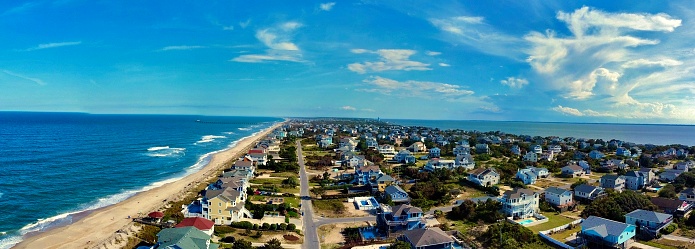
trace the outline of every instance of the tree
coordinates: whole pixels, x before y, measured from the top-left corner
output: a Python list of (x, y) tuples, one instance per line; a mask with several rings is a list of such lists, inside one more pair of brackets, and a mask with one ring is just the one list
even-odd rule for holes
[(634, 210), (639, 209), (653, 211), (657, 209), (657, 208), (646, 195), (641, 195), (636, 192), (627, 190), (619, 193), (611, 191), (605, 196), (600, 197), (591, 202), (582, 212), (581, 217), (596, 216), (621, 222), (625, 221), (624, 215)]
[(241, 239), (236, 241), (235, 241), (232, 247), (232, 249), (253, 249), (252, 243), (243, 239)]
[(283, 249), (283, 246), (282, 248), (281, 243), (278, 239), (274, 238), (264, 244), (263, 249)]
[(400, 240), (392, 244), (387, 248), (390, 249), (410, 249), (411, 247), (412, 246), (408, 243), (404, 241), (400, 241)]
[(296, 225), (292, 223), (291, 223), (287, 225), (287, 229), (286, 230), (292, 231), (296, 230)]
[(476, 203), (470, 200), (466, 200), (460, 205), (452, 208), (452, 210), (447, 214), (449, 215), (451, 219), (462, 220), (471, 220), (471, 218), (476, 216), (475, 215)]
[(670, 184), (669, 184), (665, 186), (658, 192), (659, 197), (672, 198), (676, 198), (677, 196), (674, 185)]
[(289, 186), (293, 188), (297, 187), (299, 184), (299, 182), (297, 178), (293, 176), (291, 176), (287, 178), (281, 182), (285, 185)]

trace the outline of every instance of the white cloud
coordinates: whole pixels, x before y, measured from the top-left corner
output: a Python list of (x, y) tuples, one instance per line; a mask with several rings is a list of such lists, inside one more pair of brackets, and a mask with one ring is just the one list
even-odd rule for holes
[(515, 58), (520, 55), (518, 49), (522, 44), (522, 40), (514, 36), (505, 34), (494, 27), (485, 23), (483, 17), (475, 16), (456, 16), (447, 18), (435, 17), (428, 19), (431, 24), (440, 30), (444, 32), (444, 39), (455, 44), (462, 44), (476, 49), (480, 52), (499, 56), (511, 57)]
[(671, 32), (681, 25), (681, 20), (674, 19), (667, 14), (661, 13), (653, 15), (647, 14), (621, 13), (605, 13), (585, 6), (576, 10), (572, 13), (567, 13), (560, 11), (557, 14), (557, 19), (568, 24), (570, 30), (575, 36), (580, 37), (591, 31), (592, 27), (635, 30), (646, 31), (658, 31)]
[(273, 27), (259, 30), (256, 33), (256, 38), (266, 46), (269, 48), (265, 54), (251, 54), (239, 56), (229, 61), (255, 63), (269, 61), (280, 61), (303, 62), (300, 48), (290, 40), (294, 32), (293, 31), (303, 26), (302, 24), (297, 22), (285, 22)]
[(426, 54), (430, 56), (435, 56), (443, 54), (440, 52), (431, 51), (427, 51)]
[(260, 30), (256, 33), (256, 38), (267, 46), (272, 49), (279, 50), (286, 50), (295, 51), (300, 49), (294, 44), (286, 39), (279, 38), (277, 34), (268, 29)]
[(664, 58), (666, 59), (652, 60), (642, 59), (632, 60), (625, 63), (621, 65), (622, 66), (620, 67), (627, 68), (650, 67), (655, 66), (665, 67), (678, 66), (683, 64), (683, 62), (676, 60), (668, 58)]
[(343, 106), (339, 109), (350, 111), (357, 111), (357, 108), (350, 106)]
[(223, 28), (222, 26), (223, 30), (228, 31), (232, 31), (234, 30), (234, 26), (223, 26)]
[(271, 50), (264, 54), (257, 54), (241, 55), (229, 61), (239, 62), (254, 63), (259, 63), (269, 61), (282, 61), (299, 62), (303, 62), (300, 54), (294, 53), (279, 53)]
[(411, 71), (416, 70), (420, 71), (425, 70), (431, 70), (430, 64), (410, 60), (409, 58), (417, 52), (413, 50), (401, 49), (382, 49), (375, 51), (370, 51), (362, 49), (352, 49), (351, 52), (360, 54), (363, 53), (369, 53), (378, 54), (380, 60), (375, 62), (353, 63), (348, 65), (349, 70), (362, 74), (371, 71), (375, 72), (395, 70)]
[(2, 70), (2, 72), (8, 75), (22, 79), (35, 83), (42, 86), (46, 85), (46, 83), (40, 79), (34, 78), (19, 74), (13, 72), (8, 70)]
[(334, 7), (336, 3), (334, 2), (327, 2), (329, 3), (324, 3), (320, 4), (320, 9), (324, 11), (329, 11)]
[(248, 19), (248, 20), (241, 22), (239, 22), (239, 26), (243, 29), (244, 29), (250, 25), (251, 21), (251, 19)]
[(568, 107), (564, 107), (560, 105), (559, 105), (556, 107), (552, 108), (552, 110), (568, 115), (577, 116), (584, 116), (584, 114), (580, 111), (577, 109)]
[(400, 96), (413, 96), (445, 98), (452, 98), (471, 95), (475, 93), (471, 90), (463, 89), (462, 86), (443, 83), (422, 81), (413, 81), (411, 80), (402, 82), (391, 79), (376, 76), (363, 80), (366, 84), (374, 88), (367, 89), (363, 89), (364, 91), (373, 92), (378, 92), (384, 94), (396, 93)]
[(528, 80), (522, 78), (508, 77), (507, 79), (503, 80), (500, 81), (501, 84), (508, 86), (512, 88), (521, 88), (529, 84)]
[(438, 63), (439, 66), (444, 67), (450, 67), (450, 65), (446, 63)]
[(82, 44), (82, 42), (80, 41), (75, 41), (73, 42), (61, 42), (53, 43), (39, 44), (38, 46), (26, 49), (26, 51), (31, 51), (45, 49), (61, 47), (68, 46), (74, 46)]
[(178, 50), (190, 50), (202, 48), (205, 48), (205, 46), (200, 46), (194, 45), (196, 46), (183, 45), (179, 45), (181, 46), (167, 46), (161, 49), (161, 51)]

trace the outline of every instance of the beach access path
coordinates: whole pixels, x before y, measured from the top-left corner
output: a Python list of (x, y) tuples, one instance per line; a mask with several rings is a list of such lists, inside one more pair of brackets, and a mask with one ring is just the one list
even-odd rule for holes
[[(53, 229), (27, 238), (13, 247), (21, 249), (28, 248), (71, 248), (120, 248), (118, 243), (114, 243), (117, 237), (122, 238), (122, 234), (116, 232), (130, 230), (134, 225), (129, 216), (135, 217), (139, 214), (146, 214), (152, 211), (160, 210), (168, 202), (181, 198), (192, 188), (203, 182), (210, 181), (217, 177), (217, 173), (228, 162), (241, 156), (259, 140), (266, 137), (269, 133), (287, 122), (287, 121), (276, 124), (258, 133), (254, 136), (243, 139), (233, 148), (214, 154), (209, 164), (199, 171), (178, 180), (138, 194), (122, 202), (110, 206), (95, 210), (83, 218), (69, 225)], [(86, 172), (90, 174), (99, 172)]]

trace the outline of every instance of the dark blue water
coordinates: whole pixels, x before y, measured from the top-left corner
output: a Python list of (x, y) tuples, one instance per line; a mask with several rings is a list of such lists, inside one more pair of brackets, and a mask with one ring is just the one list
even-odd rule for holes
[[(226, 117), (147, 115), (98, 115), (67, 113), (22, 113), (0, 112), (0, 211), (0, 249), (8, 248), (19, 241), (24, 234), (71, 222), (73, 213), (98, 208), (119, 202), (141, 191), (160, 185), (196, 171), (205, 166), (211, 153), (230, 147), (237, 141), (270, 126), (282, 119), (261, 117)], [(212, 123), (195, 122), (196, 120), (216, 122)]]
[(420, 126), (444, 129), (458, 129), (470, 131), (479, 131), (483, 132), (494, 131), (500, 131), (511, 134), (537, 136), (550, 136), (569, 137), (606, 140), (615, 139), (642, 144), (668, 145), (675, 144), (679, 144), (691, 146), (695, 145), (695, 126), (687, 125), (616, 124), (565, 123), (520, 122), (500, 121), (449, 121), (427, 120), (384, 120), (391, 123), (407, 126)]

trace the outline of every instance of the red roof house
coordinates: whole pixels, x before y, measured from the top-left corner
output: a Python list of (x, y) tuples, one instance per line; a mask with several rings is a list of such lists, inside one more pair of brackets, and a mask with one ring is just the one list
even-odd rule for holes
[(192, 226), (205, 233), (209, 235), (213, 234), (214, 228), (214, 222), (210, 220), (200, 217), (191, 217), (183, 219), (180, 223), (175, 226), (177, 228), (184, 227), (188, 227)]

